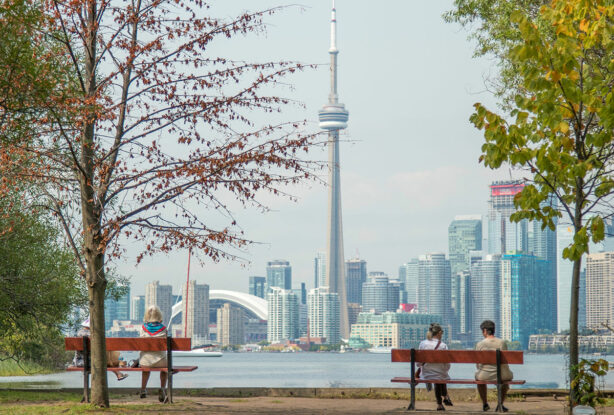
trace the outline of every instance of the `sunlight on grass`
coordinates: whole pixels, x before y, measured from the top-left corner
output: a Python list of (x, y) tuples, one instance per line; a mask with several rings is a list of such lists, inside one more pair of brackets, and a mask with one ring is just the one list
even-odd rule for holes
[(55, 371), (45, 368), (37, 364), (29, 362), (24, 362), (19, 364), (12, 360), (4, 360), (0, 362), (0, 376), (4, 377), (7, 376), (22, 376), (36, 374), (45, 374), (54, 373)]

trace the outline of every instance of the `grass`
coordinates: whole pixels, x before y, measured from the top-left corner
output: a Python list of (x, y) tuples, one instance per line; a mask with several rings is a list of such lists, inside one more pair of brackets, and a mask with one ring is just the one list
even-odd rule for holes
[(0, 404), (29, 402), (28, 403), (37, 402), (35, 403), (44, 402), (55, 402), (59, 401), (66, 402), (79, 402), (82, 396), (73, 393), (54, 391), (47, 392), (43, 391), (24, 391), (4, 390), (0, 390)]
[(111, 414), (146, 414), (150, 415), (159, 414), (168, 414), (168, 408), (161, 408), (160, 404), (143, 405), (127, 404), (120, 404), (112, 405), (111, 408), (105, 409), (96, 408), (90, 405), (72, 404), (61, 403), (63, 404), (29, 405), (14, 405), (8, 406), (2, 405), (0, 408), (0, 414), (23, 415), (45, 415), (60, 414), (77, 415), (98, 413)]
[(239, 403), (250, 402), (246, 399), (237, 398), (235, 399), (230, 399), (229, 401), (233, 403)]
[(45, 368), (35, 363), (29, 362), (24, 362), (18, 363), (13, 360), (8, 359), (0, 361), (0, 376), (4, 377), (7, 376), (21, 376), (37, 374), (45, 374), (54, 373), (55, 371), (51, 369)]

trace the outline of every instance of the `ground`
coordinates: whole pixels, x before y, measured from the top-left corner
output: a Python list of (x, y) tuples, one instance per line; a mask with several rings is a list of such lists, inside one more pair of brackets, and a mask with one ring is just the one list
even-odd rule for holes
[[(113, 413), (118, 414), (280, 414), (302, 415), (313, 414), (339, 415), (344, 414), (406, 414), (407, 401), (402, 399), (340, 398), (333, 399), (327, 398), (281, 397), (272, 396), (243, 397), (176, 396), (174, 404), (168, 405), (159, 404), (153, 389), (147, 399), (140, 399), (133, 393), (112, 394), (111, 409), (100, 411), (88, 405), (78, 403), (79, 395), (68, 393), (41, 394), (22, 392), (8, 392), (0, 391), (0, 414), (69, 414)], [(565, 414), (565, 400), (551, 396), (516, 396), (506, 404), (512, 414)], [(454, 391), (450, 391), (455, 405), (445, 412), (452, 414), (483, 414), (480, 402), (476, 401), (473, 393), (469, 391)], [(418, 413), (436, 413), (434, 400), (418, 400), (417, 405)], [(598, 409), (599, 414), (614, 414), (614, 406)], [(429, 395), (420, 394), (419, 399), (427, 399)], [(495, 407), (492, 400), (490, 406)]]

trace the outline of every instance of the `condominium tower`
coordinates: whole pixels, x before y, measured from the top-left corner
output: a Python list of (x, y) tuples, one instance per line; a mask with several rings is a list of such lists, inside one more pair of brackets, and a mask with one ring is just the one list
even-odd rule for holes
[(604, 329), (603, 324), (614, 325), (614, 252), (605, 252), (587, 255), (586, 280), (586, 327), (594, 329)]
[(131, 301), (130, 314), (130, 320), (137, 322), (143, 322), (144, 318), (145, 308), (145, 296), (133, 296)]
[(365, 283), (367, 279), (367, 264), (365, 260), (354, 258), (346, 261), (346, 284), (347, 302), (361, 304), (362, 298), (362, 289), (363, 283)]
[[(196, 280), (191, 280), (188, 285), (184, 284), (182, 288), (182, 305), (183, 309), (182, 318), (182, 327), (185, 331), (184, 336), (203, 341), (209, 338), (209, 285), (205, 284), (197, 284)], [(186, 297), (187, 299), (187, 316), (186, 313)]]
[(146, 285), (145, 306), (146, 311), (151, 305), (157, 305), (162, 312), (164, 325), (168, 324), (171, 314), (173, 302), (172, 301), (172, 285), (162, 285), (156, 280)]
[(272, 343), (277, 343), (286, 340), (293, 340), (299, 338), (299, 301), (296, 295), (290, 290), (285, 290), (278, 287), (273, 287), (267, 295), (268, 307), (267, 336), (267, 340)]
[(281, 288), (287, 290), (291, 290), (292, 280), (292, 270), (289, 262), (284, 260), (275, 260), (267, 263), (267, 291), (270, 292), (271, 288), (276, 287)]
[(431, 253), (419, 257), (418, 280), (419, 285), (418, 290), (418, 305), (420, 312), (433, 315), (438, 315), (441, 319), (440, 323), (448, 322), (452, 322), (451, 293), (451, 284), (450, 261), (445, 258), (445, 254), (441, 253)]
[(253, 295), (260, 298), (265, 298), (266, 290), (266, 278), (258, 276), (249, 276), (249, 294)]
[(218, 343), (223, 346), (243, 344), (245, 342), (244, 325), (244, 314), (243, 310), (228, 303), (224, 303), (222, 307), (217, 309), (217, 335)]
[(320, 287), (309, 291), (307, 300), (309, 336), (312, 337), (326, 338), (326, 343), (331, 344), (337, 344), (340, 342), (339, 319), (339, 301), (338, 294), (329, 292), (328, 287)]

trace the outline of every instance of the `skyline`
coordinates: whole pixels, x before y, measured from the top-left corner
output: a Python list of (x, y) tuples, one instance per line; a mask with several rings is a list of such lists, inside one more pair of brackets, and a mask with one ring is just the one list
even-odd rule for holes
[[(340, 25), (339, 36), (344, 55), (339, 67), (344, 102), (355, 117), (342, 137), (341, 180), (343, 204), (345, 257), (349, 259), (359, 256), (367, 260), (370, 269), (382, 271), (394, 277), (399, 265), (421, 254), (447, 251), (447, 227), (456, 215), (487, 213), (488, 186), (492, 180), (510, 178), (507, 171), (490, 171), (477, 163), (482, 140), (480, 132), (468, 124), (473, 102), (494, 103), (490, 94), (485, 92), (483, 78), (496, 70), (487, 59), (472, 59), (473, 50), (465, 31), (443, 22), (441, 14), (452, 7), (452, 1), (415, 5), (384, 2), (375, 7), (367, 1), (337, 0)], [(313, 259), (317, 252), (326, 250), (326, 187), (308, 182), (290, 190), (299, 200), (295, 203), (284, 199), (262, 198), (273, 210), (263, 215), (253, 210), (245, 211), (238, 207), (233, 212), (248, 237), (263, 244), (251, 246), (244, 257), (252, 261), (248, 267), (223, 261), (218, 264), (192, 262), (191, 277), (220, 289), (246, 290), (249, 275), (264, 275), (267, 261), (286, 258), (293, 265), (293, 281), (313, 286)], [(328, 47), (330, 2), (311, 0), (305, 10), (291, 8), (268, 19), (271, 24), (267, 36), (234, 41), (232, 53), (251, 60), (256, 53), (267, 58), (288, 58), (322, 65), (288, 79), (294, 86), (291, 97), (305, 104), (305, 108), (288, 108), (287, 119), (308, 119), (312, 128), (317, 129), (317, 112), (327, 95), (328, 72), (326, 51)], [(187, 270), (187, 251), (181, 251), (146, 259), (134, 268), (134, 248), (129, 246), (125, 261), (117, 262), (117, 273), (130, 278), (134, 290), (144, 291), (145, 281), (157, 280), (177, 287), (184, 281)], [(243, 0), (227, 4), (216, 4), (211, 12), (229, 16), (246, 8), (266, 8), (276, 3), (269, 1), (250, 2)], [(326, 160), (326, 150), (314, 150), (310, 157)], [(371, 23), (377, 30), (364, 30)], [(388, 12), (394, 6), (395, 13)]]

